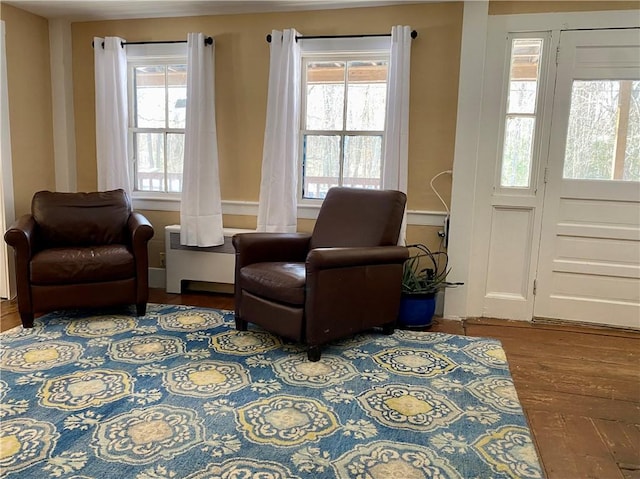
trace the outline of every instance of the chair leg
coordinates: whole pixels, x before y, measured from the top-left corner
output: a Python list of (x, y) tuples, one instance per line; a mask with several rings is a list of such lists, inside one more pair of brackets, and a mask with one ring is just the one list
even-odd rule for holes
[(21, 321), (24, 329), (25, 328), (33, 328), (34, 322), (34, 314), (32, 313), (20, 313)]
[(248, 323), (237, 316), (235, 316), (235, 320), (236, 328), (237, 331), (247, 331), (248, 327)]
[(308, 360), (312, 362), (316, 362), (320, 360), (321, 356), (321, 350), (320, 346), (315, 345), (313, 346), (309, 346), (307, 354), (308, 356)]
[(136, 310), (137, 316), (145, 316), (146, 312), (147, 303), (146, 302), (144, 303), (137, 303), (136, 306)]
[(382, 331), (384, 335), (390, 335), (394, 333), (395, 326), (395, 322), (390, 322), (392, 323), (387, 323), (383, 325)]

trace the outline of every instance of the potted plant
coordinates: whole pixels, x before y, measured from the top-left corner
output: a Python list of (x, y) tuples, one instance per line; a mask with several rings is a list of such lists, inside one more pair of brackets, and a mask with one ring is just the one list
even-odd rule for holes
[(402, 285), (402, 296), (398, 321), (401, 327), (418, 327), (422, 328), (431, 326), (436, 306), (436, 294), (442, 289), (459, 285), (463, 283), (451, 283), (446, 280), (449, 273), (447, 253), (443, 251), (433, 252), (424, 244), (412, 244), (407, 246), (410, 251), (410, 257), (404, 262)]

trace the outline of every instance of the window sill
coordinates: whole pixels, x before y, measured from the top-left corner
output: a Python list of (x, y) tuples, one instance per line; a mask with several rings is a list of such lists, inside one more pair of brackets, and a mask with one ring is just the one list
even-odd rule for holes
[(180, 201), (181, 197), (180, 194), (175, 194), (159, 193), (155, 194), (150, 192), (137, 192), (132, 194), (132, 203), (135, 210), (173, 211), (180, 211)]
[(302, 199), (304, 200), (299, 200), (297, 207), (297, 219), (317, 219), (318, 213), (322, 204), (322, 200), (306, 200)]
[[(165, 195), (141, 194), (133, 196), (133, 207), (137, 210), (168, 211), (180, 212), (180, 195)], [(407, 210), (407, 216), (408, 224), (413, 225), (436, 226), (442, 226), (446, 216), (445, 212), (437, 211)], [(257, 216), (258, 212), (258, 202), (252, 201), (231, 201), (222, 201), (222, 209), (224, 215)], [(302, 201), (298, 204), (297, 215), (297, 219), (317, 219), (318, 213), (321, 206), (321, 202), (312, 200), (308, 201)]]

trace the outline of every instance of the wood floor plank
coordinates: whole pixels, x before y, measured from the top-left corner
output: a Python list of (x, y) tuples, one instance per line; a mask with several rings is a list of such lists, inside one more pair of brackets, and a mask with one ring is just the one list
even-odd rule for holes
[(633, 401), (638, 401), (638, 380), (634, 379), (624, 379), (601, 376), (597, 379), (587, 374), (582, 374), (566, 370), (564, 374), (561, 369), (546, 370), (539, 367), (531, 366), (531, 362), (522, 362), (515, 364), (513, 358), (508, 357), (512, 376), (515, 382), (525, 385), (537, 384), (544, 390), (552, 392), (558, 392), (616, 400)]
[(516, 351), (507, 345), (503, 345), (505, 351), (510, 364), (532, 369), (534, 371), (548, 372), (553, 375), (569, 375), (574, 374), (595, 381), (602, 379), (612, 378), (621, 381), (629, 381), (640, 385), (640, 368), (631, 363), (626, 363), (621, 361), (618, 365), (598, 361), (595, 359), (586, 360), (547, 356), (543, 352), (542, 357), (537, 357), (531, 353), (523, 355), (520, 351)]
[[(519, 327), (499, 327), (495, 325), (488, 326), (476, 325), (466, 325), (466, 334), (474, 336), (484, 336), (494, 337), (501, 340), (504, 345), (515, 345), (523, 352), (529, 352), (533, 349), (544, 348), (548, 353), (558, 357), (566, 357), (586, 360), (595, 359), (601, 362), (615, 363), (621, 361), (631, 361), (640, 367), (640, 333), (634, 332), (627, 332), (625, 337), (596, 334), (589, 332), (583, 333), (541, 329), (542, 328), (524, 330)], [(523, 342), (522, 338), (526, 337), (527, 341)]]
[(539, 358), (514, 354), (509, 348), (505, 348), (506, 354), (514, 380), (537, 385), (541, 389), (549, 391), (555, 391), (629, 401), (640, 401), (640, 376), (634, 366), (622, 363), (617, 368), (612, 365), (606, 365), (591, 361), (587, 362), (562, 358)]
[(151, 291), (149, 298), (150, 302), (162, 304), (186, 304), (194, 306), (214, 308), (229, 310), (233, 310), (235, 304), (233, 295), (223, 293), (189, 292), (182, 294), (177, 294), (167, 293), (161, 290), (156, 290)]
[(563, 414), (574, 414), (595, 419), (618, 421), (625, 423), (634, 423), (640, 415), (640, 404), (636, 402), (612, 400), (557, 392), (553, 394), (531, 388), (522, 388), (516, 383), (517, 394), (523, 406), (528, 409), (553, 411)]
[(573, 415), (563, 415), (566, 430), (571, 432), (574, 440), (570, 441), (571, 454), (574, 458), (582, 456), (582, 460), (576, 462), (579, 477), (598, 479), (607, 478), (623, 477), (620, 469), (614, 460), (613, 456), (607, 446), (603, 441), (592, 420), (589, 418)]
[(0, 332), (6, 331), (20, 325), (21, 321), (18, 313), (17, 300), (2, 300), (0, 304)]
[[(623, 351), (613, 352), (610, 353), (604, 350), (599, 353), (594, 348), (584, 347), (579, 342), (581, 338), (577, 338), (573, 346), (567, 346), (560, 350), (542, 345), (527, 345), (517, 344), (517, 340), (503, 342), (504, 347), (509, 349), (512, 353), (530, 357), (534, 356), (552, 365), (564, 360), (574, 362), (577, 366), (584, 365), (584, 369), (590, 369), (595, 363), (601, 366), (592, 369), (591, 374), (596, 375), (606, 367), (608, 372), (622, 366), (625, 370), (625, 374), (632, 373), (640, 379), (640, 356), (629, 354)], [(640, 349), (640, 341), (632, 346)], [(621, 344), (621, 348), (628, 347)], [(535, 350), (538, 354), (532, 354)]]
[(624, 479), (640, 479), (640, 470), (637, 469), (633, 470), (629, 470), (623, 469), (622, 472)]
[[(530, 409), (527, 414), (534, 438), (544, 466), (545, 476), (549, 479), (579, 479), (578, 472), (577, 459), (573, 454), (570, 445), (572, 438), (566, 429), (562, 414), (542, 410)], [(617, 479), (622, 479), (621, 475)]]
[(612, 327), (604, 325), (582, 323), (571, 321), (534, 319), (533, 321), (510, 320), (491, 318), (469, 318), (464, 321), (468, 325), (496, 326), (500, 328), (507, 326), (511, 329), (517, 328), (524, 329), (542, 329), (551, 331), (554, 330), (565, 333), (575, 332), (600, 335), (628, 337), (629, 333), (639, 334), (640, 330), (635, 329)]
[(630, 470), (636, 470), (640, 471), (640, 425), (636, 424), (628, 424), (612, 421), (603, 420), (597, 419), (594, 423), (617, 464), (622, 468)]
[(432, 332), (440, 332), (450, 334), (463, 335), (465, 334), (464, 327), (463, 323), (461, 321), (451, 320), (447, 320), (440, 318), (434, 318), (433, 322), (431, 327), (422, 329), (425, 331)]
[[(563, 326), (535, 325), (529, 322), (504, 320), (504, 324), (500, 325), (498, 320), (494, 320), (487, 322), (483, 320), (466, 320), (465, 325), (468, 331), (473, 334), (477, 331), (490, 331), (495, 330), (496, 334), (503, 335), (520, 336), (524, 335), (533, 340), (543, 341), (548, 343), (565, 344), (577, 335), (584, 336), (584, 344), (588, 346), (597, 345), (601, 339), (606, 337), (638, 340), (640, 337), (640, 330), (628, 330), (612, 328), (607, 329), (603, 328), (595, 328), (571, 326)], [(554, 331), (558, 334), (548, 335), (544, 333), (548, 331)]]

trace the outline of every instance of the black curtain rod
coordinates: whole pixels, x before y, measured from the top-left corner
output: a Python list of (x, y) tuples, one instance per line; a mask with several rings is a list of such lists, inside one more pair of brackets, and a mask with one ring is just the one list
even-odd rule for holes
[[(169, 40), (165, 41), (149, 41), (127, 42), (120, 42), (122, 48), (126, 45), (131, 45), (154, 44), (170, 44), (183, 43), (187, 43), (187, 40)], [(213, 38), (209, 36), (210, 37), (205, 37), (204, 42), (205, 45), (209, 45), (213, 44)], [(94, 47), (94, 43), (92, 40), (92, 47)], [(104, 42), (102, 42), (102, 46), (104, 49)]]
[[(335, 35), (326, 35), (304, 36), (296, 36), (296, 41), (303, 39), (321, 39), (344, 38), (355, 38), (378, 37), (389, 37), (391, 36), (390, 32), (385, 34), (357, 34)], [(414, 39), (418, 37), (418, 33), (415, 29), (411, 33), (411, 38)], [(266, 40), (270, 44), (272, 40), (272, 35), (267, 33)]]

